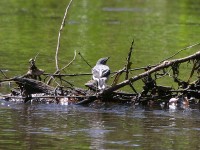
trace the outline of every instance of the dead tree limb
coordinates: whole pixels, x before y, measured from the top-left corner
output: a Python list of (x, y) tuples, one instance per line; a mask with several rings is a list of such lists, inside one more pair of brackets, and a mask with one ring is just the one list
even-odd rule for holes
[[(66, 17), (67, 17), (68, 9), (69, 9), (71, 4), (73, 0), (70, 0), (69, 4), (67, 5), (63, 19), (59, 30), (57, 44), (55, 57), (56, 69), (55, 73), (53, 74), (57, 74), (61, 72), (60, 71), (58, 63), (58, 54), (60, 46), (61, 31), (62, 31), (65, 25)], [(47, 83), (48, 84), (50, 84), (52, 79), (52, 78), (51, 76)]]
[(56, 66), (56, 70), (59, 70), (58, 61), (58, 53), (60, 45), (61, 32), (62, 30), (65, 25), (65, 21), (67, 16), (68, 10), (69, 9), (71, 4), (73, 0), (70, 0), (70, 1), (67, 7), (66, 8), (64, 16), (62, 21), (58, 35), (57, 45), (55, 58)]
[(130, 62), (131, 57), (133, 49), (134, 40), (133, 38), (133, 41), (132, 41), (130, 49), (126, 60), (127, 60), (125, 67), (122, 67), (124, 68), (114, 73), (115, 74), (111, 77), (115, 76), (115, 79), (113, 81), (112, 86), (115, 86), (117, 83), (121, 75), (125, 72), (126, 73), (125, 78), (126, 81), (128, 78), (129, 72), (131, 71), (130, 67), (131, 69), (132, 62)]
[(118, 84), (107, 89), (102, 92), (103, 96), (104, 94), (106, 95), (112, 93), (112, 92), (117, 90), (125, 86), (130, 84), (130, 82), (132, 83), (145, 77), (146, 77), (151, 74), (158, 71), (163, 69), (166, 68), (167, 68), (174, 65), (174, 64), (178, 64), (189, 61), (190, 60), (196, 59), (200, 59), (200, 51), (199, 51), (195, 53), (194, 54), (187, 57), (181, 58), (180, 59), (176, 59), (169, 61), (165, 61), (159, 64), (145, 72), (133, 77)]
[(126, 81), (128, 79), (129, 71), (131, 67), (132, 62), (130, 62), (131, 57), (133, 49), (134, 40), (133, 38), (133, 41), (132, 41), (130, 49), (128, 55), (127, 60), (127, 64), (125, 66), (125, 70), (126, 74), (125, 79)]
[(27, 95), (38, 93), (43, 93), (50, 94), (54, 93), (55, 88), (48, 85), (43, 82), (37, 80), (25, 78), (20, 77), (16, 77), (11, 80), (15, 81), (20, 87), (21, 85), (23, 89), (21, 90), (26, 90), (22, 92), (26, 92)]

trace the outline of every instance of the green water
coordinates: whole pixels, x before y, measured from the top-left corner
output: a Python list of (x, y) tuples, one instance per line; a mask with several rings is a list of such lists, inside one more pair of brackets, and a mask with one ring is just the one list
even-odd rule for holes
[[(199, 11), (197, 7), (200, 2), (192, 1), (160, 1), (156, 0), (150, 1), (146, 1), (126, 0), (128, 1), (113, 0), (109, 1), (105, 0), (97, 1), (81, 0), (77, 1), (75, 0), (72, 4), (68, 13), (66, 25), (63, 30), (61, 36), (61, 43), (59, 51), (59, 66), (62, 67), (67, 64), (72, 60), (75, 51), (80, 52), (87, 61), (92, 65), (101, 57), (110, 56), (111, 58), (108, 63), (113, 72), (124, 67), (131, 42), (135, 39), (134, 50), (132, 60), (133, 63), (132, 68), (144, 66), (150, 64), (154, 64), (175, 53), (180, 49), (199, 42), (199, 23)], [(51, 0), (34, 0), (36, 1), (12, 0), (9, 1), (3, 0), (0, 3), (0, 51), (1, 53), (0, 68), (9, 70), (9, 77), (26, 73), (28, 66), (28, 60), (39, 53), (37, 60), (37, 65), (48, 73), (53, 73), (55, 70), (55, 55), (58, 33), (65, 10), (68, 1), (60, 0), (59, 2)], [(64, 73), (81, 73), (90, 72), (90, 68), (77, 54), (76, 61)], [(84, 84), (88, 79), (88, 77), (83, 78), (71, 79), (80, 86)], [(185, 51), (177, 57), (185, 56), (196, 51), (199, 47)]]
[[(91, 149), (121, 149), (125, 148), (150, 149), (199, 149), (198, 136), (199, 138), (199, 111), (193, 110), (187, 115), (181, 112), (176, 113), (171, 116), (168, 112), (157, 110), (150, 112), (143, 110), (128, 110), (128, 116), (126, 111), (122, 108), (115, 108), (105, 112), (98, 109), (84, 108), (73, 108), (55, 106), (10, 104), (1, 103), (1, 118), (0, 127), (4, 129), (0, 133), (0, 144), (3, 149), (33, 149), (48, 149), (50, 145), (54, 149), (74, 148)], [(126, 62), (126, 58), (133, 38), (135, 42), (132, 60), (133, 63), (132, 68), (145, 66), (151, 64), (155, 64), (163, 59), (172, 55), (181, 49), (199, 42), (200, 28), (200, 8), (199, 10), (200, 1), (194, 0), (179, 0), (175, 1), (164, 0), (74, 0), (68, 12), (66, 24), (62, 32), (59, 53), (59, 66), (62, 67), (69, 63), (74, 57), (74, 51), (80, 52), (85, 59), (93, 66), (100, 57), (110, 56), (108, 64), (113, 72), (123, 68)], [(65, 10), (69, 0), (0, 0), (0, 69), (9, 70), (5, 73), (9, 77), (26, 74), (28, 67), (28, 60), (39, 53), (36, 63), (38, 67), (44, 69), (46, 73), (52, 73), (56, 70), (55, 65), (55, 55), (58, 33), (63, 17)], [(62, 73), (90, 73), (91, 69), (82, 59), (77, 53), (76, 60)], [(90, 75), (83, 77), (66, 78), (76, 86), (84, 87), (84, 83), (90, 79)], [(184, 51), (175, 57), (177, 58), (189, 55), (199, 50), (199, 46)], [(185, 67), (181, 73), (184, 78), (188, 70)], [(60, 115), (70, 118), (68, 121), (60, 119)], [(0, 93), (7, 92), (9, 89), (0, 88)], [(135, 87), (139, 89), (140, 83), (136, 83)], [(162, 84), (169, 83), (168, 79), (167, 81), (161, 81)], [(130, 75), (134, 75), (140, 72), (134, 72)], [(0, 73), (0, 79), (4, 78)], [(121, 110), (123, 114), (118, 114)], [(188, 123), (192, 120), (193, 123)]]

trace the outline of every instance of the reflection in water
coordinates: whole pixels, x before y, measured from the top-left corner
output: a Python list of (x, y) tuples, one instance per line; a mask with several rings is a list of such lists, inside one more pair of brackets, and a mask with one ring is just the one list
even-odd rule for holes
[(91, 120), (89, 120), (89, 125), (90, 129), (88, 131), (89, 136), (91, 139), (91, 144), (90, 149), (103, 149), (104, 145), (103, 147), (105, 140), (105, 135), (107, 132), (104, 127), (101, 116), (101, 114), (95, 114), (94, 117), (93, 115)]
[[(186, 112), (182, 111), (182, 110), (174, 112), (159, 110), (153, 110), (149, 111), (139, 108), (135, 108), (125, 106), (115, 107), (107, 105), (97, 108), (78, 106), (64, 106), (53, 104), (19, 104), (15, 103), (1, 102), (0, 112), (1, 116), (0, 126), (2, 130), (0, 132), (0, 148), (4, 148), (9, 146), (2, 143), (14, 143), (10, 145), (16, 148), (20, 146), (26, 149), (34, 149), (38, 148), (43, 149), (50, 147), (53, 149), (75, 148), (79, 149), (83, 148), (90, 149), (115, 149), (139, 147), (147, 147), (150, 149), (179, 149), (183, 146), (189, 148), (198, 147), (198, 136), (200, 135), (199, 120), (200, 111), (193, 110)], [(192, 145), (188, 144), (191, 142), (195, 143)]]
[(101, 10), (106, 11), (110, 12), (108, 11), (113, 12), (127, 12), (125, 11), (130, 12), (148, 12), (150, 11), (144, 8), (126, 8), (128, 7), (124, 8), (117, 8), (105, 7)]

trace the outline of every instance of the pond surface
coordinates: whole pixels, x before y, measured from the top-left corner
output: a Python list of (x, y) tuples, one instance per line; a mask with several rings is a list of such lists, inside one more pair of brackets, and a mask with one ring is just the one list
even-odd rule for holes
[[(67, 106), (52, 104), (29, 104), (7, 102), (0, 100), (0, 149), (146, 149), (150, 150), (161, 149), (200, 149), (199, 139), (200, 135), (200, 115), (199, 108), (184, 110), (171, 111), (158, 108), (147, 109), (145, 108), (122, 105), (115, 105), (103, 104), (97, 107), (95, 106), (86, 107), (82, 106)], [(135, 41), (132, 59), (133, 64), (132, 68), (145, 66), (150, 64), (154, 64), (172, 55), (181, 49), (199, 42), (200, 28), (200, 8), (199, 10), (200, 1), (192, 0), (179, 0), (175, 1), (163, 0), (85, 0), (74, 0), (68, 13), (66, 24), (61, 35), (61, 43), (59, 51), (59, 67), (63, 67), (73, 59), (75, 50), (78, 52), (92, 65), (101, 57), (110, 56), (108, 64), (113, 72), (123, 68), (126, 61), (127, 54), (133, 39)], [(26, 74), (29, 59), (34, 57), (38, 54), (36, 62), (38, 67), (44, 69), (46, 73), (53, 73), (55, 70), (55, 53), (59, 28), (68, 2), (67, 0), (25, 0), (0, 0), (0, 68), (9, 77)], [(89, 73), (91, 69), (77, 53), (76, 60), (66, 69), (64, 73)], [(90, 79), (90, 76), (67, 78), (67, 80), (71, 82), (76, 86), (84, 87), (84, 83)], [(190, 49), (185, 50), (176, 57), (183, 57), (192, 54), (199, 50), (200, 46), (197, 46)], [(9, 85), (0, 86), (0, 93), (4, 94), (10, 91)], [(188, 78), (189, 74), (186, 77), (187, 69), (185, 68), (180, 72), (183, 78)], [(134, 84), (136, 89), (141, 89), (141, 82)], [(159, 81), (163, 84), (172, 84), (168, 81)], [(0, 73), (0, 79), (5, 77)], [(133, 72), (132, 76), (139, 72)]]
[(194, 109), (187, 111), (179, 110), (172, 112), (168, 110), (155, 109), (151, 110), (147, 110), (137, 107), (136, 108), (116, 105), (102, 105), (97, 108), (95, 107), (73, 106), (64, 106), (53, 104), (15, 104), (7, 102), (0, 102), (0, 128), (1, 126), (0, 135), (1, 135), (0, 142), (0, 148), (3, 149), (153, 149), (199, 149), (200, 147), (199, 141), (200, 131), (200, 119), (199, 117), (200, 113), (198, 109)]

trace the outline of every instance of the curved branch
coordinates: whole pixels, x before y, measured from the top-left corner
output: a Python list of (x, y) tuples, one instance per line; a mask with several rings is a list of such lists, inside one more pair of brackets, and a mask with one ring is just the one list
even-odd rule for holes
[(67, 16), (68, 10), (73, 0), (70, 0), (70, 1), (67, 7), (66, 8), (64, 16), (62, 21), (58, 35), (57, 45), (55, 57), (56, 69), (59, 70), (58, 61), (58, 53), (60, 45), (61, 32), (65, 24), (65, 21)]
[(65, 66), (61, 69), (59, 70), (62, 71), (63, 70), (72, 64), (73, 60), (74, 61), (76, 57), (76, 49), (74, 52), (74, 58)]

